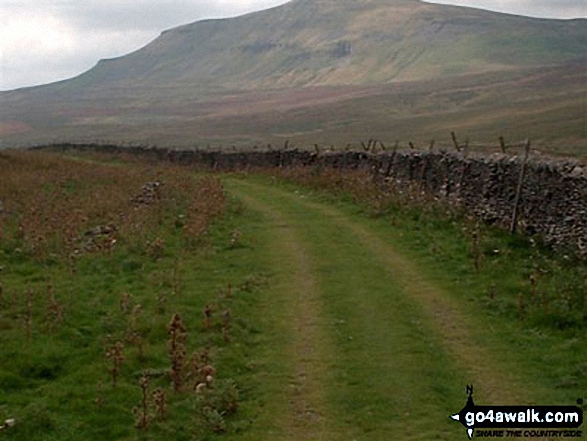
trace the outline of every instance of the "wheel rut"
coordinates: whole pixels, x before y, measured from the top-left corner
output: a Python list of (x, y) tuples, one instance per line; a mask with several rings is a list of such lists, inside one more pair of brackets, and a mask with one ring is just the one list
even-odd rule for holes
[[(446, 422), (449, 412), (458, 411), (460, 404), (451, 399), (447, 409), (448, 389), (465, 388), (465, 382), (474, 384), (477, 398), (489, 404), (520, 404), (529, 400), (526, 380), (500, 361), (495, 347), (480, 340), (488, 331), (479, 328), (467, 314), (466, 309), (446, 291), (423, 278), (418, 266), (398, 252), (388, 238), (369, 226), (330, 204), (310, 200), (303, 195), (252, 180), (230, 179), (230, 190), (251, 208), (262, 213), (268, 218), (275, 256), (280, 256), (274, 267), (279, 268), (280, 292), (290, 298), (289, 327), (291, 338), (288, 356), (292, 363), (290, 380), (285, 397), (289, 411), (283, 423), (287, 440), (392, 439), (394, 434), (405, 440), (421, 440), (420, 424), (427, 424), (426, 433), (439, 439), (453, 439), (456, 426)], [(332, 325), (334, 310), (347, 302), (353, 305), (344, 310), (350, 315), (339, 322), (359, 320), (362, 324), (355, 341), (361, 340), (361, 346), (335, 339), (333, 335), (347, 325)], [(440, 379), (434, 374), (444, 372), (435, 365), (434, 349), (424, 349), (429, 341), (442, 348), (444, 363), (458, 373), (460, 380), (447, 374)], [(334, 282), (345, 271), (353, 271), (352, 259), (362, 259), (362, 271), (344, 280), (352, 280), (360, 290), (350, 289)], [(381, 412), (372, 405), (377, 402), (386, 407), (389, 420), (385, 427), (370, 426), (368, 414)], [(344, 373), (346, 366), (350, 367), (358, 377), (350, 379), (332, 374), (329, 369)], [(373, 385), (381, 390), (355, 389), (356, 383)], [(355, 398), (356, 402), (349, 406), (335, 406), (342, 401)], [(434, 401), (421, 408), (430, 394), (435, 395)], [(420, 330), (414, 325), (420, 317), (424, 323)], [(438, 418), (437, 427), (430, 426), (430, 418)], [(330, 245), (327, 238), (331, 228), (334, 242)], [(318, 256), (331, 260), (324, 265)], [(373, 400), (360, 394), (373, 394)], [(379, 283), (372, 281), (378, 278), (385, 281)], [(326, 304), (326, 299), (339, 305)], [(372, 382), (364, 382), (370, 375)], [(361, 427), (352, 425), (360, 421)]]
[(288, 356), (291, 361), (291, 377), (283, 398), (287, 399), (288, 415), (282, 426), (286, 440), (331, 440), (340, 439), (339, 435), (332, 432), (332, 418), (329, 412), (324, 387), (328, 382), (328, 363), (332, 356), (332, 347), (327, 335), (322, 326), (320, 294), (316, 284), (306, 250), (297, 236), (295, 228), (286, 216), (269, 205), (245, 193), (236, 193), (247, 206), (262, 213), (269, 221), (269, 229), (267, 233), (273, 236), (275, 262), (281, 270), (277, 277), (279, 286), (277, 290), (287, 297), (289, 312), (287, 319), (291, 340)]
[[(402, 288), (405, 295), (417, 303), (437, 334), (441, 343), (452, 356), (456, 365), (465, 373), (469, 382), (476, 385), (476, 389), (486, 402), (501, 403), (522, 403), (527, 397), (523, 395), (527, 389), (521, 380), (514, 374), (508, 371), (494, 361), (496, 357), (491, 348), (481, 346), (470, 339), (474, 330), (469, 319), (457, 303), (449, 294), (423, 279), (417, 267), (399, 253), (387, 241), (363, 225), (351, 219), (341, 211), (326, 204), (314, 202), (277, 188), (265, 188), (277, 196), (291, 199), (308, 210), (318, 210), (330, 219), (334, 228), (340, 235), (345, 230), (356, 236), (385, 266), (392, 276)], [(258, 185), (248, 182), (247, 185)]]

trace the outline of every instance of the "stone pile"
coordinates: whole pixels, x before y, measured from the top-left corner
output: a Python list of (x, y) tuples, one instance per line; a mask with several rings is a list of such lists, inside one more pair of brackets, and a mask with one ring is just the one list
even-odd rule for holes
[(160, 195), (159, 190), (162, 185), (162, 183), (158, 181), (152, 181), (154, 182), (149, 182), (143, 185), (139, 194), (131, 199), (131, 203), (132, 202), (138, 205), (148, 205), (152, 204), (158, 200)]

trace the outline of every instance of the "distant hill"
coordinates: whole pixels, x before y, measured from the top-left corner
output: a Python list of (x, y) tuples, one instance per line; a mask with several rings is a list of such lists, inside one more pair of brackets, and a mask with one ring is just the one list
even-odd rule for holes
[(359, 84), (433, 78), (446, 75), (455, 75), (552, 64), (587, 55), (587, 20), (544, 20), (494, 13), (475, 9), (429, 4), (414, 0), (295, 0), (283, 6), (230, 19), (206, 20), (169, 30), (147, 46), (127, 56), (99, 62), (96, 67), (74, 80), (71, 84), (95, 87), (106, 85), (138, 85), (155, 86), (169, 84), (210, 85), (239, 89), (320, 85)]
[[(290, 101), (275, 104), (277, 109), (293, 100), (303, 108), (303, 93), (296, 99), (289, 92), (307, 88), (329, 89), (329, 97), (359, 97), (368, 88), (379, 86), (388, 92), (393, 84), (427, 86), (429, 93), (452, 78), (464, 78), (462, 84), (470, 84), (460, 99), (475, 98), (470, 86), (477, 84), (472, 77), (497, 85), (499, 79), (530, 78), (543, 97), (551, 96), (548, 83), (540, 82), (540, 73), (557, 68), (574, 73), (571, 89), (557, 89), (556, 96), (560, 99), (563, 92), (580, 98), (585, 91), (579, 79), (587, 58), (587, 20), (546, 20), (509, 15), (468, 8), (430, 4), (414, 0), (294, 0), (282, 6), (230, 19), (206, 20), (168, 30), (144, 48), (123, 57), (101, 61), (91, 70), (73, 79), (49, 85), (0, 94), (0, 136), (4, 143), (63, 138), (73, 139), (81, 135), (121, 140), (121, 135), (133, 140), (149, 138), (149, 127), (157, 123), (162, 131), (173, 127), (184, 136), (190, 132), (184, 124), (191, 120), (194, 127), (202, 127), (202, 118), (212, 118), (228, 95), (279, 92)], [(222, 140), (225, 133), (213, 133), (214, 120), (209, 125), (192, 134), (194, 140)], [(260, 131), (253, 136), (245, 134), (230, 137), (229, 142), (262, 140)], [(508, 97), (500, 97), (496, 88), (495, 105), (506, 105)], [(302, 124), (296, 133), (320, 130)], [(255, 108), (250, 108), (248, 124), (255, 124)], [(580, 140), (582, 135), (578, 129), (569, 135)], [(369, 88), (370, 97), (380, 92)], [(228, 106), (221, 114), (234, 112)]]

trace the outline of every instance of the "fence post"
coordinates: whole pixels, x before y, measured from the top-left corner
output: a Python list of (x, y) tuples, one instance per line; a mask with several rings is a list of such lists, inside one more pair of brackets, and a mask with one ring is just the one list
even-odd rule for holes
[(502, 153), (506, 154), (506, 145), (505, 140), (503, 136), (500, 136), (499, 139), (500, 143), (500, 147), (502, 151)]
[(529, 155), (530, 149), (530, 140), (527, 140), (525, 144), (525, 153), (521, 168), (520, 174), (515, 196), (513, 213), (512, 216), (512, 220), (510, 228), (510, 233), (513, 234), (516, 232), (518, 220), (519, 210), (519, 206), (522, 188), (525, 175), (526, 166)]
[(451, 131), (451, 137), (454, 145), (457, 152), (460, 152), (461, 150), (461, 148), (456, 137), (456, 133), (453, 131)]

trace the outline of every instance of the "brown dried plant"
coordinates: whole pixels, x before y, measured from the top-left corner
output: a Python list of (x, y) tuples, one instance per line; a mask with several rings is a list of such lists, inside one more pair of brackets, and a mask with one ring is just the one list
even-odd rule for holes
[(103, 404), (105, 399), (104, 396), (104, 388), (102, 382), (98, 382), (96, 387), (97, 393), (97, 397), (94, 401), (98, 407), (102, 407)]
[(140, 430), (144, 431), (148, 429), (151, 419), (149, 410), (150, 404), (150, 399), (148, 391), (150, 381), (149, 376), (144, 374), (139, 380), (139, 385), (142, 391), (141, 402), (140, 407), (134, 407), (132, 411), (135, 417), (135, 426)]
[(156, 312), (159, 314), (164, 314), (166, 311), (166, 306), (168, 302), (168, 300), (167, 296), (165, 292), (161, 290), (158, 290), (156, 296), (157, 305), (156, 308)]
[(155, 407), (156, 417), (160, 420), (164, 420), (167, 415), (167, 401), (165, 393), (163, 389), (158, 388), (153, 391), (152, 395), (153, 399), (153, 403)]
[(128, 330), (126, 337), (126, 342), (133, 345), (137, 348), (137, 357), (139, 361), (144, 361), (145, 358), (144, 353), (143, 339), (139, 331), (136, 330), (132, 331)]
[(23, 321), (23, 326), (25, 333), (26, 338), (29, 340), (32, 338), (33, 310), (34, 298), (34, 293), (32, 287), (27, 287), (25, 293)]
[(141, 304), (136, 304), (133, 308), (129, 318), (129, 329), (132, 333), (138, 329), (138, 319), (141, 314), (142, 310)]
[(169, 274), (169, 281), (171, 288), (171, 293), (173, 296), (178, 295), (181, 291), (181, 276), (179, 264), (179, 260), (176, 260), (172, 269)]
[(54, 286), (50, 283), (47, 288), (48, 297), (47, 310), (47, 323), (50, 331), (52, 330), (63, 322), (64, 316), (64, 306), (56, 300)]
[(240, 246), (242, 233), (237, 229), (236, 229), (231, 232), (230, 246), (232, 248), (236, 248)]
[(535, 274), (530, 274), (529, 278), (530, 286), (530, 290), (531, 298), (533, 302), (537, 302), (538, 300), (538, 291), (537, 284), (538, 286), (537, 277)]
[(175, 391), (178, 392), (183, 389), (184, 381), (184, 371), (186, 356), (187, 331), (180, 316), (176, 312), (173, 316), (167, 328), (169, 337), (168, 344), (168, 352), (171, 366), (170, 371), (170, 376), (172, 380), (172, 384)]
[(110, 362), (109, 373), (111, 374), (113, 387), (116, 387), (118, 379), (120, 375), (122, 369), (122, 365), (125, 359), (123, 352), (123, 346), (122, 342), (118, 341), (112, 345), (107, 345), (105, 351), (105, 357), (108, 362)]
[(521, 321), (525, 320), (526, 316), (526, 302), (524, 294), (521, 291), (518, 296), (518, 317), (520, 321)]
[(212, 322), (212, 310), (213, 312), (212, 306), (208, 304), (203, 309), (204, 321), (205, 329), (208, 330), (211, 328)]
[(222, 313), (222, 333), (224, 341), (227, 342), (231, 341), (231, 337), (230, 333), (232, 328), (232, 316), (231, 311), (228, 309)]
[(480, 233), (478, 229), (474, 228), (471, 232), (471, 252), (473, 259), (473, 264), (476, 271), (480, 271), (483, 267), (484, 260), (484, 256), (482, 251)]
[(128, 292), (124, 292), (121, 294), (120, 303), (120, 309), (123, 314), (127, 314), (129, 312), (131, 301), (132, 303), (132, 297)]
[[(11, 217), (1, 215), (3, 241), (10, 242), (35, 259), (42, 260), (54, 253), (69, 261), (70, 272), (74, 275), (78, 256), (90, 252), (106, 252), (111, 254), (122, 238), (124, 244), (145, 246), (144, 237), (156, 237), (149, 247), (152, 256), (157, 259), (165, 248), (160, 235), (165, 222), (174, 222), (165, 213), (185, 211), (186, 200), (189, 208), (184, 215), (186, 231), (190, 239), (196, 239), (205, 233), (212, 219), (223, 211), (225, 197), (220, 181), (212, 177), (196, 180), (188, 169), (161, 163), (154, 165), (136, 158), (127, 157), (127, 167), (115, 167), (95, 162), (76, 161), (73, 167), (70, 159), (48, 153), (19, 151), (6, 153), (11, 166), (3, 168), (0, 189), (1, 212), (14, 213)], [(153, 187), (154, 203), (138, 204), (131, 202), (137, 193), (145, 188), (145, 179), (159, 184), (159, 176), (165, 176), (165, 185)]]
[(495, 283), (492, 282), (488, 290), (488, 297), (492, 302), (495, 298), (497, 293), (497, 289)]
[(211, 362), (207, 350), (204, 350), (200, 353), (194, 352), (190, 358), (189, 367), (189, 380), (193, 391), (202, 392), (204, 389), (212, 387), (216, 373), (216, 369), (210, 364)]

